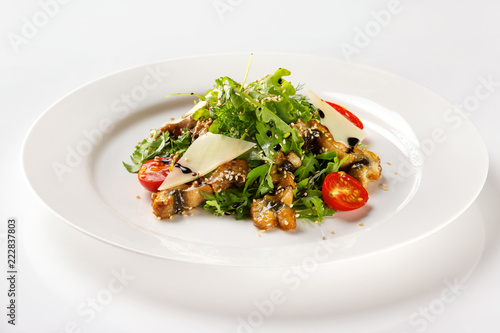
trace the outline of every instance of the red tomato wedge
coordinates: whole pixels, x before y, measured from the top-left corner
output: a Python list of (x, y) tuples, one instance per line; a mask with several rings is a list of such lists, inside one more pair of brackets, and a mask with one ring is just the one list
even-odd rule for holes
[(368, 200), (368, 193), (361, 183), (354, 178), (344, 172), (334, 172), (327, 175), (322, 186), (322, 193), (324, 201), (333, 209), (341, 211), (348, 211), (360, 208), (365, 205)]
[(153, 192), (157, 192), (159, 187), (163, 182), (168, 174), (170, 170), (170, 162), (165, 162), (165, 160), (159, 157), (144, 163), (141, 167), (139, 171), (138, 176), (139, 181), (144, 188), (149, 191)]
[(328, 101), (324, 101), (331, 106), (346, 118), (359, 128), (363, 130), (364, 126), (360, 119), (350, 111), (343, 107), (334, 103)]

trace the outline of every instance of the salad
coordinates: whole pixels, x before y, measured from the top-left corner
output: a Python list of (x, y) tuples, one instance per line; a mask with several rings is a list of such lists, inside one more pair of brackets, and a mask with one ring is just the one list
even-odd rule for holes
[(306, 90), (307, 96), (296, 92), (303, 87), (295, 87), (284, 78), (292, 73), (281, 67), (274, 73), (247, 84), (245, 78), (242, 84), (226, 76), (216, 79), (213, 88), (203, 95), (189, 93), (198, 99), (193, 108), (180, 118), (151, 131), (147, 137), (137, 144), (131, 156), (131, 162), (123, 164), (129, 172), (138, 174), (138, 179), (144, 188), (151, 192), (153, 214), (160, 220), (182, 215), (199, 206), (217, 215), (232, 215), (237, 219), (251, 219), (259, 230), (281, 229), (294, 230), (299, 219), (307, 219), (318, 222), (340, 210), (353, 210), (364, 206), (369, 198), (367, 190), (368, 183), (381, 178), (380, 158), (361, 144), (366, 135), (361, 120), (342, 106), (324, 101), (311, 91)]

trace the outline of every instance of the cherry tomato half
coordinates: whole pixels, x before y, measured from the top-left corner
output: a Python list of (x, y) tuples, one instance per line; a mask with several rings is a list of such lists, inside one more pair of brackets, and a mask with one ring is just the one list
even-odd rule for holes
[(364, 127), (364, 126), (360, 119), (355, 115), (351, 112), (345, 108), (332, 102), (324, 101), (335, 109), (356, 126), (361, 129), (365, 128)]
[(327, 175), (322, 186), (322, 193), (324, 201), (333, 209), (341, 211), (347, 211), (359, 208), (365, 205), (368, 200), (368, 193), (361, 183), (354, 178), (344, 172), (334, 172)]
[(141, 167), (139, 171), (138, 176), (139, 181), (144, 188), (152, 192), (158, 192), (158, 187), (162, 184), (170, 170), (170, 163), (163, 162), (161, 158), (158, 157), (154, 159), (144, 163)]

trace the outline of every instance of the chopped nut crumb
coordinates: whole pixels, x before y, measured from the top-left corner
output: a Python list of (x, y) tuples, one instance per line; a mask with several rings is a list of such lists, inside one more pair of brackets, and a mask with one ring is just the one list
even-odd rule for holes
[(326, 237), (324, 236), (323, 235), (322, 240), (326, 240)]

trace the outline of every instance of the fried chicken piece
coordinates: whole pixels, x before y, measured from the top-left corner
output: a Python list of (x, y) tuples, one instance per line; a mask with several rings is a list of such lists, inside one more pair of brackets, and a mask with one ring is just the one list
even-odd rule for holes
[(301, 166), (302, 160), (295, 153), (291, 152), (285, 156), (283, 152), (280, 151), (274, 159), (275, 164), (270, 173), (271, 178), (273, 182), (273, 185), (279, 189), (284, 188), (288, 186), (295, 188), (294, 174), (293, 174), (296, 169)]
[(196, 122), (195, 126), (191, 129), (191, 133), (192, 141), (205, 134), (208, 132), (209, 128), (213, 121), (211, 118), (205, 119), (206, 118), (201, 118)]
[(175, 121), (171, 122), (167, 122), (162, 125), (158, 130), (162, 132), (168, 132), (175, 138), (183, 134), (185, 129), (191, 130), (192, 129), (196, 126), (197, 122), (197, 121), (193, 119), (189, 116), (190, 117), (181, 118)]
[(251, 206), (250, 212), (254, 225), (261, 230), (269, 230), (278, 227), (284, 230), (292, 230), (296, 228), (296, 214), (292, 207), (293, 197), (293, 190), (292, 186), (287, 186), (286, 188), (279, 190), (276, 195), (265, 195), (263, 198), (254, 200)]
[(247, 175), (250, 170), (245, 160), (233, 160), (219, 166), (207, 179), (203, 177), (194, 181), (191, 185), (184, 184), (171, 189), (158, 192), (152, 194), (152, 206), (154, 215), (159, 219), (171, 218), (176, 214), (181, 214), (194, 208), (202, 204), (205, 200), (202, 191), (211, 194), (215, 191), (223, 191), (233, 186), (241, 187), (246, 183)]
[(280, 151), (274, 159), (275, 164), (270, 173), (273, 184), (277, 189), (276, 195), (265, 195), (263, 198), (254, 200), (252, 203), (250, 212), (254, 225), (261, 230), (269, 230), (278, 227), (284, 230), (291, 230), (296, 228), (296, 211), (292, 208), (293, 198), (293, 190), (296, 186), (293, 172), (303, 164), (301, 160), (295, 153), (291, 152), (286, 156)]
[(312, 120), (306, 123), (300, 120), (295, 125), (300, 135), (304, 140), (304, 149), (312, 148), (314, 153), (323, 153), (333, 151), (337, 152), (339, 160), (347, 157), (339, 169), (344, 171), (359, 181), (366, 188), (369, 182), (380, 178), (382, 170), (379, 157), (374, 153), (365, 149), (361, 149), (356, 146), (349, 147), (342, 143), (335, 141), (333, 136), (328, 129), (316, 120)]

